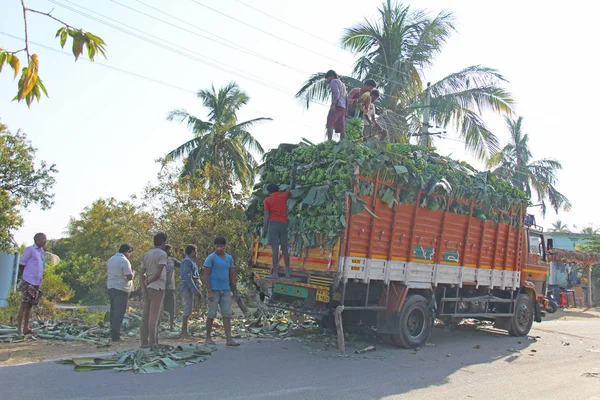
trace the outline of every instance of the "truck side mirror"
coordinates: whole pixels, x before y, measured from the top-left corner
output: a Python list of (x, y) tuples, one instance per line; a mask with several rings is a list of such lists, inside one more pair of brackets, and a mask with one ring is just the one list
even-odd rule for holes
[(547, 241), (547, 248), (549, 251), (553, 249), (553, 240), (552, 238), (548, 238)]

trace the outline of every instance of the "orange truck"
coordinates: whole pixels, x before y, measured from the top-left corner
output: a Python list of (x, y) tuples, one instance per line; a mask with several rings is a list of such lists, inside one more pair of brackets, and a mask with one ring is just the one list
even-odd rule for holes
[[(251, 262), (254, 279), (269, 293), (269, 306), (322, 317), (325, 322), (332, 321), (333, 310), (342, 305), (344, 324), (359, 321), (376, 327), (378, 333), (390, 334), (395, 344), (401, 347), (414, 348), (423, 345), (429, 337), (435, 317), (446, 324), (457, 323), (464, 318), (494, 321), (494, 327), (508, 331), (513, 336), (527, 336), (534, 321), (541, 322), (549, 264), (546, 258), (546, 245), (543, 232), (523, 207), (517, 212), (494, 209), (497, 218), (486, 220), (476, 218), (476, 200), (464, 201), (440, 195), (446, 205), (445, 209), (433, 210), (419, 206), (422, 193), (418, 192), (414, 204), (396, 203), (391, 208), (375, 195), (378, 185), (396, 187), (396, 199), (400, 190), (408, 190), (392, 183), (355, 174), (357, 181), (368, 181), (375, 185), (374, 195), (360, 197), (369, 207), (375, 216), (364, 210), (359, 214), (351, 215), (349, 197), (347, 203), (346, 228), (333, 247), (304, 249), (299, 257), (291, 257), (292, 278), (269, 280), (262, 278), (271, 272), (271, 247), (261, 245), (258, 237), (254, 239)], [(451, 212), (450, 204), (460, 203), (471, 209), (468, 216)]]

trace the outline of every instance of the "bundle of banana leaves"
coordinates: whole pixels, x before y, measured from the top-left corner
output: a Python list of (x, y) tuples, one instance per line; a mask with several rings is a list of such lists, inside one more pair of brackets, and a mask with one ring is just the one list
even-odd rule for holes
[[(477, 206), (474, 211), (475, 218), (492, 220), (517, 225), (521, 224), (517, 217), (500, 216), (494, 209), (498, 209), (517, 212), (527, 201), (525, 194), (509, 182), (497, 178), (489, 172), (480, 172), (466, 163), (442, 156), (427, 148), (406, 144), (393, 144), (384, 142), (364, 143), (358, 141), (326, 142), (315, 145), (305, 140), (299, 144), (283, 144), (265, 154), (260, 172), (261, 180), (256, 186), (247, 210), (247, 216), (251, 223), (252, 234), (261, 234), (264, 209), (263, 202), (267, 195), (266, 186), (270, 183), (278, 184), (281, 190), (287, 190), (292, 169), (296, 170), (296, 185), (288, 202), (289, 216), (289, 229), (292, 252), (297, 253), (303, 249), (320, 246), (332, 246), (345, 228), (347, 211), (353, 214), (364, 212), (374, 213), (362, 199), (374, 194), (375, 183), (356, 180), (357, 167), (361, 176), (374, 178), (378, 175), (380, 179), (390, 184), (378, 184), (376, 195), (391, 208), (396, 203), (415, 204), (420, 191), (420, 206), (434, 210), (444, 210), (448, 207), (445, 199), (433, 195), (448, 195), (455, 199), (470, 202), (473, 197)], [(454, 201), (449, 206), (451, 212), (469, 215), (470, 205)], [(350, 210), (346, 209), (349, 198)], [(355, 195), (353, 187), (358, 189)]]
[(215, 348), (202, 345), (189, 343), (174, 347), (170, 346), (162, 346), (151, 349), (142, 349), (123, 351), (107, 357), (75, 357), (58, 361), (61, 364), (73, 364), (76, 371), (84, 371), (104, 369), (113, 369), (120, 372), (128, 371), (132, 371), (136, 373), (155, 373), (162, 372), (167, 369), (173, 369), (188, 366), (208, 360)]
[[(107, 347), (109, 343), (110, 330), (108, 324), (100, 324), (96, 325), (84, 323), (80, 318), (66, 318), (56, 321), (34, 322), (34, 333), (29, 336), (38, 339), (86, 342), (101, 347)], [(141, 321), (141, 316), (133, 313), (127, 313), (124, 318), (123, 323), (123, 330), (128, 334), (135, 335), (139, 332), (139, 328)], [(0, 341), (5, 342), (16, 343), (24, 341), (25, 337), (17, 332), (16, 328), (2, 325), (0, 328)]]

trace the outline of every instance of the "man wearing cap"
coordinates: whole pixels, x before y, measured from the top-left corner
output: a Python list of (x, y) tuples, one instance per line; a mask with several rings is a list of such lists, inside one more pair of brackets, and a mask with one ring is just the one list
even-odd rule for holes
[(133, 250), (132, 246), (128, 244), (124, 244), (120, 246), (119, 251), (106, 262), (107, 274), (107, 286), (110, 303), (110, 317), (111, 339), (114, 343), (122, 340), (120, 335), (123, 318), (126, 312), (129, 294), (132, 289), (132, 285), (133, 273), (129, 259)]

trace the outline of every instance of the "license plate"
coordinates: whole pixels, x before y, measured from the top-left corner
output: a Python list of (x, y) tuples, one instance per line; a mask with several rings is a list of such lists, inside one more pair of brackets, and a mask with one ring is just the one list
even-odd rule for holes
[(361, 269), (361, 267), (357, 266), (351, 266), (351, 270), (354, 271), (360, 271)]
[(329, 303), (330, 300), (329, 295), (329, 291), (325, 290), (317, 290), (316, 293), (316, 301), (322, 302), (325, 303)]
[(351, 262), (353, 263), (360, 264), (361, 262), (361, 260), (359, 259), (352, 259)]

